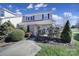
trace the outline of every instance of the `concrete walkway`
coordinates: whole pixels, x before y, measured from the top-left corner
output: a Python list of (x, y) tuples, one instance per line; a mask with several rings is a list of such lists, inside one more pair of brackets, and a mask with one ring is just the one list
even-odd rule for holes
[(0, 52), (0, 56), (34, 56), (41, 48), (38, 46), (37, 46), (35, 42), (30, 40), (24, 40), (19, 42), (18, 42), (12, 45), (6, 49), (4, 51)]

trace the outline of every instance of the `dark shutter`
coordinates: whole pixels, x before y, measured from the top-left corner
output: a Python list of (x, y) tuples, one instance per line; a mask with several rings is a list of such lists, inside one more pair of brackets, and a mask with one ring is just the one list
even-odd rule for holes
[(50, 14), (48, 14), (48, 19), (50, 19)]
[(33, 19), (34, 21), (34, 17), (33, 15)]

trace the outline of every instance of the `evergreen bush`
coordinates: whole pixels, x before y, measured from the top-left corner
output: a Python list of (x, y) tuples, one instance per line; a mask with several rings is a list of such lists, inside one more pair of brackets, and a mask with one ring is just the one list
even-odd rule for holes
[(71, 41), (71, 34), (72, 36), (70, 25), (69, 20), (68, 20), (65, 25), (63, 30), (61, 34), (61, 38), (63, 42), (68, 43), (72, 42)]

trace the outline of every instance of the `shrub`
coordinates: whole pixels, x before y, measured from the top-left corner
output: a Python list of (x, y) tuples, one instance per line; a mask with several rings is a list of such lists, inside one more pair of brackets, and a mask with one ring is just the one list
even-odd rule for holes
[(71, 31), (70, 27), (69, 20), (68, 20), (65, 25), (63, 30), (61, 34), (61, 38), (63, 42), (68, 43), (72, 42), (71, 41)]
[(75, 34), (74, 37), (75, 40), (79, 41), (79, 34)]
[(24, 30), (22, 31), (27, 32), (27, 31), (28, 30), (23, 27), (19, 27), (19, 29)]
[(54, 32), (54, 28), (51, 26), (52, 27), (48, 28), (49, 34), (47, 35), (51, 38), (53, 38), (54, 37), (53, 32)]
[(51, 38), (60, 38), (60, 28), (58, 27), (54, 27), (52, 26), (48, 28), (48, 32), (49, 32), (48, 36)]
[(23, 39), (25, 34), (23, 30), (17, 29), (15, 30), (9, 34), (7, 38), (4, 40), (7, 42), (14, 42), (19, 41)]
[(11, 23), (10, 21), (3, 23), (0, 27), (0, 35), (4, 35), (10, 33), (15, 30), (15, 28)]

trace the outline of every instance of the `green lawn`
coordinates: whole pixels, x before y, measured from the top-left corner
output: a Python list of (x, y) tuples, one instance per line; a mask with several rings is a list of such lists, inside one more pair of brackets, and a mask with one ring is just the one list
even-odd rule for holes
[[(35, 55), (38, 56), (79, 56), (79, 41), (74, 40), (74, 45), (72, 46), (60, 45), (56, 45), (44, 43), (38, 43), (38, 44), (42, 49)], [(74, 35), (79, 33), (79, 30), (77, 29), (72, 29), (73, 35), (74, 37)]]

